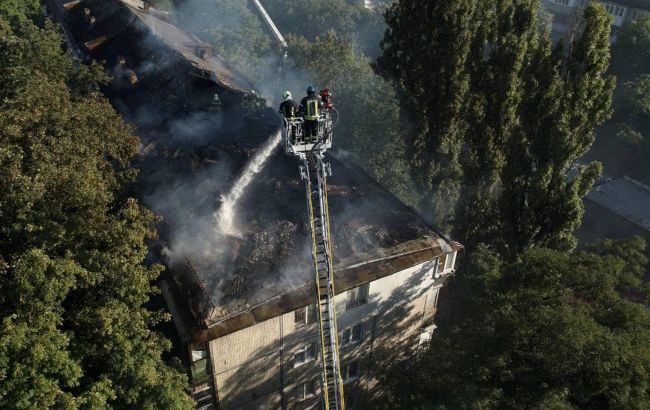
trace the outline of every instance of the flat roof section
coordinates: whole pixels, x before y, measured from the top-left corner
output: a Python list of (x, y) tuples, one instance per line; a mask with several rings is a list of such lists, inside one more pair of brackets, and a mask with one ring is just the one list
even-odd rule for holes
[(619, 178), (608, 180), (592, 189), (587, 196), (588, 199), (598, 204), (649, 231), (650, 231), (650, 188), (640, 182), (626, 176)]

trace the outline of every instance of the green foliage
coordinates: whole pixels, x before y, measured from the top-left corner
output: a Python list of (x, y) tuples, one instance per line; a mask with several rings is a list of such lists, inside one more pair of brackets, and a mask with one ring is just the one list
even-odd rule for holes
[(155, 290), (151, 284), (161, 271), (159, 266), (146, 267), (142, 264), (147, 252), (144, 240), (155, 236), (153, 215), (125, 193), (136, 174), (129, 164), (137, 149), (138, 140), (104, 98), (96, 92), (97, 84), (106, 80), (97, 66), (77, 67), (70, 58), (62, 53), (62, 39), (50, 23), (40, 29), (28, 22), (16, 24), (14, 31), (0, 18), (0, 191), (0, 337), (0, 407), (10, 409), (55, 408), (191, 408), (193, 403), (184, 390), (186, 383), (184, 376), (161, 361), (161, 353), (169, 348), (169, 342), (149, 329), (165, 316), (143, 308)]
[(11, 24), (13, 27), (17, 27), (22, 24), (28, 21), (31, 21), (40, 25), (44, 22), (41, 2), (38, 0), (3, 0), (0, 4), (0, 17)]
[(467, 107), (470, 78), (467, 65), (470, 57), (471, 33), (476, 24), (477, 2), (472, 0), (464, 1), (438, 2), (420, 1), (398, 1), (387, 11), (386, 18), (388, 28), (381, 44), (384, 54), (378, 61), (380, 67), (402, 90), (402, 104), (410, 115), (406, 121), (413, 124), (413, 130), (408, 137), (408, 154), (416, 183), (422, 188), (425, 194), (421, 205), (441, 226), (448, 228), (453, 215), (453, 204), (458, 200), (462, 172), (460, 162), (460, 154), (467, 128), (462, 116)]
[(581, 199), (598, 176), (600, 164), (590, 164), (570, 183), (565, 176), (573, 163), (589, 149), (594, 139), (594, 128), (608, 117), (614, 80), (604, 75), (609, 61), (609, 17), (601, 6), (591, 6), (586, 9), (584, 30), (570, 49), (552, 48), (550, 38), (538, 29), (539, 2), (535, 0), (486, 2), (463, 0), (433, 2), (421, 1), (397, 1), (385, 16), (389, 27), (382, 43), (384, 54), (379, 61), (380, 68), (402, 89), (403, 106), (410, 108), (409, 119), (417, 125), (407, 141), (412, 176), (424, 192), (421, 208), (430, 212), (442, 227), (450, 227), (454, 221), (456, 234), (470, 249), (479, 242), (486, 242), (511, 255), (524, 248), (536, 245), (570, 249), (576, 244), (572, 234), (583, 214)]
[(650, 15), (646, 13), (640, 16), (634, 21), (622, 27), (617, 34), (617, 40), (613, 48), (612, 52), (614, 59), (613, 67), (617, 73), (625, 79), (629, 79), (637, 75), (642, 72), (645, 73), (650, 73)]
[(367, 55), (374, 56), (378, 54), (378, 44), (385, 28), (383, 17), (385, 6), (377, 7), (373, 9), (366, 9), (361, 1), (355, 2), (340, 0), (266, 0), (264, 5), (274, 22), (284, 34), (291, 34), (304, 37), (312, 41), (330, 31), (335, 32), (338, 37), (353, 42)]
[(650, 74), (641, 74), (636, 78), (620, 85), (617, 91), (616, 106), (616, 118), (619, 122), (619, 135), (629, 142), (637, 144), (650, 143), (650, 134), (647, 130), (650, 125)]
[(647, 131), (650, 125), (650, 14), (644, 14), (631, 23), (624, 26), (620, 31), (613, 49), (613, 72), (619, 76), (619, 84), (615, 97), (615, 119), (619, 127), (618, 135), (626, 142), (641, 146), (645, 157), (650, 150), (650, 133)]
[(339, 34), (345, 34), (354, 32), (364, 8), (358, 5), (350, 5), (346, 0), (272, 0), (264, 3), (265, 7), (278, 27), (284, 32), (302, 36), (310, 40), (314, 40), (328, 31), (335, 31)]
[[(390, 85), (374, 73), (365, 57), (352, 43), (339, 38), (332, 32), (311, 42), (301, 37), (289, 36), (292, 70), (308, 73), (309, 78), (317, 79), (316, 87), (333, 89), (335, 104), (340, 114), (340, 120), (335, 131), (337, 147), (354, 153), (361, 164), (367, 168), (378, 180), (406, 202), (415, 203), (412, 187), (408, 175), (403, 142), (400, 137), (399, 104)], [(304, 84), (293, 82), (293, 90), (300, 90), (304, 89)], [(294, 79), (288, 78), (289, 83)]]
[(572, 254), (540, 248), (528, 250), (511, 262), (506, 262), (483, 246), (478, 246), (461, 274), (454, 278), (439, 311), (437, 337), (433, 339), (430, 348), (413, 357), (393, 362), (380, 374), (381, 388), (385, 393), (373, 408), (443, 409), (448, 408), (512, 409), (529, 408), (645, 408), (650, 406), (650, 313), (644, 305), (649, 300), (644, 296), (634, 303), (621, 295), (638, 289), (646, 261), (643, 256), (645, 244), (639, 239), (618, 242), (610, 241), (595, 245), (588, 251)]
[(540, 245), (564, 250), (574, 248), (576, 241), (572, 233), (580, 225), (584, 211), (582, 199), (601, 173), (602, 167), (599, 163), (593, 162), (579, 169), (579, 175), (571, 181), (567, 181), (567, 173), (572, 165), (590, 149), (595, 139), (595, 128), (609, 117), (615, 78), (605, 75), (609, 61), (609, 44), (610, 16), (599, 6), (586, 8), (584, 18), (584, 31), (567, 53), (560, 46), (551, 51), (547, 38), (532, 56), (528, 69), (523, 72), (523, 100), (519, 107), (520, 128), (505, 146), (508, 159), (502, 178), (503, 193), (499, 201), (500, 229), (506, 233), (502, 248), (508, 246), (511, 252), (530, 246)]

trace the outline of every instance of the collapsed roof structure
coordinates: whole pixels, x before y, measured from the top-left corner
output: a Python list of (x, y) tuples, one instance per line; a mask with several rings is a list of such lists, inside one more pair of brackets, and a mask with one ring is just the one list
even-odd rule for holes
[(48, 9), (53, 19), (62, 25), (70, 48), (83, 58), (101, 61), (114, 78), (114, 83), (121, 92), (133, 98), (146, 92), (159, 106), (167, 106), (171, 109), (203, 107), (211, 101), (216, 92), (226, 99), (232, 96), (241, 95), (253, 89), (252, 83), (239, 73), (220, 56), (215, 54), (212, 46), (171, 23), (169, 14), (151, 7), (141, 0), (47, 0)]

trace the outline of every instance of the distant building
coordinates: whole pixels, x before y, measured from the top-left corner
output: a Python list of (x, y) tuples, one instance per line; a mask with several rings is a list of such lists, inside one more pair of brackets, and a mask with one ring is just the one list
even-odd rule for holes
[(542, 0), (542, 4), (552, 16), (552, 24), (551, 33), (554, 39), (564, 38), (571, 35), (575, 30), (581, 20), (584, 9), (591, 2), (595, 2), (602, 3), (613, 18), (612, 27), (612, 41), (615, 41), (618, 29), (629, 22), (635, 20), (641, 15), (650, 11), (650, 0), (609, 0), (605, 1), (597, 0)]
[[(643, 237), (649, 246), (650, 244), (650, 187), (640, 182), (625, 176), (618, 178), (604, 176), (589, 193), (585, 199), (585, 214), (582, 225), (578, 232), (578, 237), (586, 243), (605, 238), (620, 239), (628, 238), (635, 235)], [(650, 245), (647, 253), (650, 258)]]

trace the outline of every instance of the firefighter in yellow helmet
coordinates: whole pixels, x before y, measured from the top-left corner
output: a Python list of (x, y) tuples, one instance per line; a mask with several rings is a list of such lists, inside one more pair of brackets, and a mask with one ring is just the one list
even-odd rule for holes
[(323, 104), (321, 98), (316, 93), (316, 89), (312, 86), (307, 87), (307, 96), (303, 98), (300, 104), (300, 111), (304, 120), (304, 130), (306, 138), (312, 137), (316, 137), (318, 132), (318, 120)]

